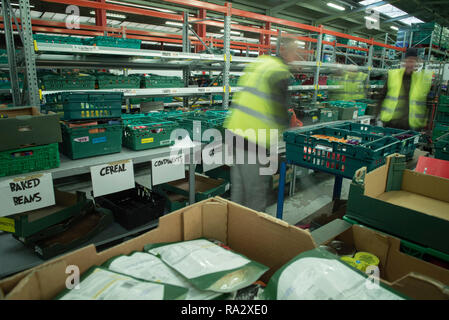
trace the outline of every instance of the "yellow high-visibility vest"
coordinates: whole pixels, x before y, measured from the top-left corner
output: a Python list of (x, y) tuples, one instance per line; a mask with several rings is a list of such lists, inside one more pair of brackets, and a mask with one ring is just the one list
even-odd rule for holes
[[(278, 91), (270, 86), (270, 83), (276, 83), (282, 80), (288, 80), (291, 75), (287, 65), (284, 64), (281, 59), (275, 57), (263, 55), (245, 68), (244, 75), (240, 77), (238, 84), (243, 90), (235, 93), (231, 107), (231, 114), (224, 123), (224, 127), (239, 136), (244, 136), (247, 140), (256, 144), (260, 144), (260, 140), (258, 136), (258, 130), (266, 130), (265, 148), (270, 146), (270, 129), (276, 129), (281, 131), (288, 127), (288, 119), (286, 106), (281, 105), (286, 97), (276, 96)], [(255, 135), (247, 134), (247, 129), (251, 129)]]
[[(432, 72), (425, 70), (418, 72), (413, 72), (411, 79), (409, 98), (409, 126), (413, 129), (417, 129), (424, 128), (427, 124), (427, 111), (426, 102), (427, 96), (431, 88), (432, 78)], [(401, 103), (405, 103), (407, 98), (402, 88), (402, 80), (406, 69), (402, 68), (401, 69), (388, 70), (388, 90), (387, 95), (383, 102), (380, 117), (381, 121), (387, 122), (401, 118), (403, 115), (398, 110)]]

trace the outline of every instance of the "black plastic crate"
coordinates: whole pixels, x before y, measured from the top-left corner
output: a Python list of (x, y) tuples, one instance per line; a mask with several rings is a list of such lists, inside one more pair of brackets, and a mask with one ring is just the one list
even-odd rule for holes
[(143, 186), (136, 183), (136, 187), (134, 188), (99, 197), (94, 200), (102, 207), (109, 209), (113, 212), (115, 219), (118, 223), (128, 230), (130, 230), (150, 222), (157, 219), (164, 214), (164, 211), (166, 199), (160, 195), (153, 192)]

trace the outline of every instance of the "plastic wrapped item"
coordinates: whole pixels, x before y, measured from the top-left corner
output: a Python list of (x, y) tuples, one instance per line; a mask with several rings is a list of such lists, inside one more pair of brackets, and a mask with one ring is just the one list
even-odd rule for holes
[(82, 277), (79, 288), (67, 289), (58, 295), (55, 299), (62, 300), (177, 300), (184, 299), (188, 290), (184, 288), (161, 283), (152, 282), (136, 279), (132, 277), (111, 271), (101, 267), (91, 267)]
[(269, 268), (244, 256), (225, 249), (205, 239), (198, 239), (184, 242), (150, 244), (145, 246), (143, 250), (159, 257), (169, 266), (177, 271), (182, 275), (197, 288), (203, 290), (209, 290), (224, 293), (230, 293), (248, 286), (259, 279)]
[(348, 267), (334, 255), (322, 249), (317, 248), (303, 253), (294, 258), (281, 268), (273, 275), (264, 291), (263, 298), (276, 300), (397, 300), (404, 298), (400, 295), (380, 282), (378, 286), (366, 277), (367, 275), (357, 270)]
[(105, 267), (112, 271), (122, 273), (136, 278), (160, 283), (164, 283), (186, 288), (189, 289), (185, 300), (207, 300), (214, 299), (220, 296), (222, 294), (211, 291), (198, 290), (177, 272), (169, 267), (159, 258), (151, 254), (139, 252), (136, 252), (128, 256), (122, 255), (114, 258), (105, 263), (104, 266)]

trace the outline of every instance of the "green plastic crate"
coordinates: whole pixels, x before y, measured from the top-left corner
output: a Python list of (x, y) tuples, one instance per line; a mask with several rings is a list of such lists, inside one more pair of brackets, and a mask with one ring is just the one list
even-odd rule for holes
[(137, 76), (109, 75), (97, 75), (98, 89), (120, 88), (140, 88), (141, 78)]
[(50, 169), (59, 167), (60, 163), (58, 148), (58, 144), (54, 143), (54, 144), (45, 145), (11, 150), (0, 152), (0, 176), (6, 176), (20, 174), (37, 171)]
[(408, 159), (412, 158), (416, 149), (420, 137), (420, 133), (412, 130), (406, 130), (384, 127), (373, 126), (359, 123), (344, 123), (332, 125), (333, 127), (345, 130), (352, 132), (365, 133), (382, 137), (389, 136), (394, 138), (400, 141), (400, 149), (398, 152), (407, 156)]
[(447, 132), (447, 133), (439, 137), (434, 144), (435, 152), (435, 158), (443, 160), (448, 160), (449, 162), (449, 132)]
[(221, 115), (220, 116), (203, 114), (188, 114), (175, 120), (179, 124), (181, 128), (185, 129), (189, 134), (192, 140), (194, 140), (194, 137), (200, 137), (201, 141), (207, 143), (211, 142), (213, 138), (209, 140), (203, 139), (203, 135), (207, 129), (215, 129), (219, 131), (222, 137), (224, 137), (225, 128), (224, 130), (223, 125), (226, 118), (225, 116)]
[[(401, 243), (401, 247), (400, 250), (405, 253), (414, 257), (424, 260), (426, 256), (432, 256), (447, 262), (449, 262), (449, 255), (434, 249), (422, 246), (415, 243), (400, 239)], [(374, 230), (380, 232), (382, 232), (371, 227), (363, 225), (357, 221), (346, 216), (346, 215), (342, 218), (347, 222), (354, 225), (360, 225)]]
[[(220, 179), (214, 179), (195, 174), (195, 201), (201, 201), (213, 197), (221, 195), (225, 193), (228, 182)], [(188, 198), (189, 194), (188, 185), (189, 187), (188, 178), (188, 173), (186, 173), (186, 178), (159, 185), (159, 186), (163, 191), (168, 192), (174, 193)]]
[(121, 117), (122, 112), (122, 108), (123, 93), (119, 92), (100, 92), (96, 93), (84, 92), (63, 92), (59, 93), (53, 94), (46, 96), (46, 104), (42, 106), (42, 110), (47, 111), (51, 111), (59, 113), (63, 112), (62, 120), (81, 120), (94, 119), (117, 118)]
[[(286, 159), (298, 165), (342, 176), (351, 179), (356, 171), (362, 167), (366, 166), (369, 171), (381, 166), (385, 163), (385, 157), (389, 155), (400, 151), (401, 143), (399, 140), (389, 136), (382, 137), (375, 135), (353, 131), (346, 130), (329, 126), (325, 126), (315, 129), (301, 129), (291, 130), (284, 132), (284, 141), (286, 141)], [(360, 141), (360, 145), (355, 145), (344, 143), (313, 137), (315, 135), (323, 135), (347, 139), (356, 139)]]
[(160, 185), (158, 185), (153, 187), (153, 191), (162, 196), (166, 199), (166, 208), (168, 212), (169, 213), (183, 208), (189, 205), (189, 200), (186, 196), (167, 191)]
[(143, 86), (146, 88), (180, 88), (185, 86), (183, 81), (180, 77), (174, 76), (162, 76), (151, 74), (150, 74), (146, 76), (143, 76)]
[(436, 141), (435, 140), (446, 133), (449, 132), (449, 124), (437, 122), (435, 122), (435, 123), (432, 135), (432, 140)]
[(78, 74), (72, 75), (58, 75), (48, 74), (50, 75), (45, 75), (40, 78), (40, 86), (42, 90), (91, 90), (95, 89), (95, 76), (89, 75), (82, 75)]
[(325, 108), (323, 108), (320, 110), (320, 114), (319, 121), (322, 123), (336, 121), (338, 120), (338, 110)]
[(39, 234), (42, 230), (59, 223), (65, 220), (80, 214), (80, 212), (89, 200), (86, 199), (85, 193), (81, 192), (74, 194), (60, 191), (55, 189), (55, 205), (32, 211), (14, 215), (7, 218), (12, 219), (14, 224), (14, 231), (7, 230), (17, 237), (22, 238), (33, 236), (35, 238), (42, 236)]
[(346, 107), (334, 106), (330, 106), (331, 109), (338, 111), (338, 119), (341, 120), (352, 120), (357, 118), (358, 116), (359, 109), (356, 107)]
[(122, 144), (122, 124), (100, 124), (96, 125), (70, 128), (66, 123), (61, 123), (63, 139), (62, 146), (62, 152), (71, 159), (78, 159), (101, 155), (121, 152)]
[(85, 43), (89, 45), (95, 46), (108, 47), (117, 47), (121, 48), (140, 49), (141, 47), (141, 40), (115, 37), (102, 36), (98, 36), (91, 39), (86, 40)]
[(42, 34), (36, 34), (33, 36), (35, 41), (37, 42), (55, 44), (66, 44), (79, 45), (83, 45), (84, 43), (82, 38), (69, 36), (44, 35)]
[(123, 133), (123, 146), (124, 146), (133, 150), (141, 150), (169, 146), (174, 144), (174, 140), (170, 140), (172, 131), (177, 128), (177, 123), (169, 121), (159, 122), (151, 122), (141, 121), (141, 123), (135, 122), (125, 125)]
[(439, 98), (439, 104), (442, 104), (449, 105), (449, 96), (441, 95)]
[(439, 111), (441, 110), (440, 107), (438, 111), (437, 111), (435, 120), (439, 122), (449, 124), (449, 112)]
[(437, 111), (440, 112), (444, 112), (449, 113), (449, 105), (441, 104), (439, 104), (437, 108)]

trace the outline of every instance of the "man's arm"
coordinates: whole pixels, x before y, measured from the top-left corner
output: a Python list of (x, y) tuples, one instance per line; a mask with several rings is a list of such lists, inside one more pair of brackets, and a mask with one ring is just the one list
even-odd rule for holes
[(388, 75), (385, 80), (385, 84), (380, 93), (379, 101), (377, 102), (375, 115), (377, 119), (378, 118), (380, 114), (382, 106), (382, 104), (387, 95), (388, 91)]
[(270, 87), (272, 88), (271, 93), (271, 100), (279, 103), (282, 107), (279, 111), (282, 116), (284, 126), (289, 128), (289, 117), (288, 112), (290, 100), (290, 96), (288, 91), (289, 79), (285, 77), (277, 78), (279, 77), (274, 77), (270, 79)]

